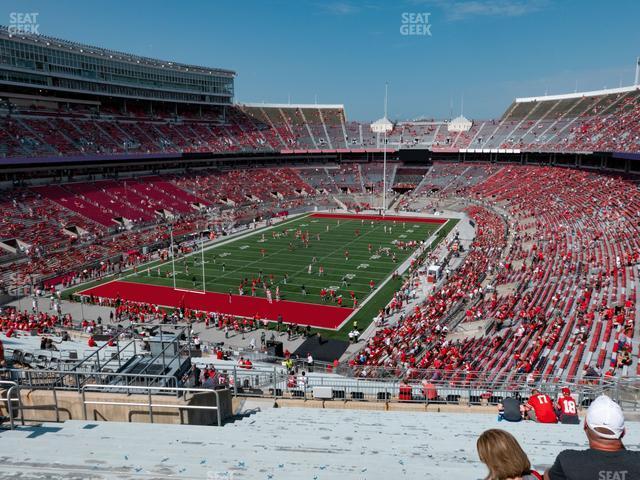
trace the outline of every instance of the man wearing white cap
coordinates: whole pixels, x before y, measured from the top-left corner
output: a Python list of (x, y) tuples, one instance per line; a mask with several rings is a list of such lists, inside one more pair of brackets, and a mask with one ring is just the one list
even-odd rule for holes
[(620, 406), (614, 401), (605, 395), (601, 395), (592, 402), (588, 410), (584, 423), (584, 430), (589, 442), (589, 449), (581, 451), (575, 450), (565, 450), (558, 455), (552, 467), (545, 472), (544, 479), (549, 480), (625, 480), (640, 479), (640, 452), (626, 450), (622, 442), (625, 433), (624, 416)]

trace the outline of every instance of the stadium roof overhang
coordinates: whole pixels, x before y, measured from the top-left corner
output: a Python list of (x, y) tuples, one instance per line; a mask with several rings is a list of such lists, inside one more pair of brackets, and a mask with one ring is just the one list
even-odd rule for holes
[(517, 103), (536, 102), (562, 100), (598, 96), (631, 92), (635, 90), (640, 90), (640, 85), (634, 85), (625, 87), (606, 89), (590, 91), (569, 93), (567, 94), (550, 95), (516, 98), (515, 101)]
[(310, 109), (314, 108), (323, 109), (340, 109), (344, 110), (344, 104), (302, 104), (280, 103), (240, 103), (237, 105), (241, 106), (253, 108), (293, 108)]

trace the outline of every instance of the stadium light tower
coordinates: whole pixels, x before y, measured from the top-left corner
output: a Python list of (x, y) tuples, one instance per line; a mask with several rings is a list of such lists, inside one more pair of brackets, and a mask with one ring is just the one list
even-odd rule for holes
[(205, 239), (201, 234), (201, 256), (202, 270), (203, 292), (204, 294), (206, 291), (206, 285), (205, 264), (204, 247)]
[(172, 262), (172, 271), (173, 285), (174, 291), (176, 288), (176, 282), (175, 261), (175, 252), (174, 248), (173, 229), (173, 222), (170, 226), (171, 246), (171, 251), (170, 251)]
[(384, 117), (371, 124), (371, 129), (374, 133), (383, 134), (383, 184), (382, 207), (382, 213), (384, 216), (386, 209), (386, 172), (387, 142), (387, 133), (393, 129), (392, 123), (388, 120), (387, 115), (388, 85), (388, 83), (385, 83), (384, 113)]
[[(383, 147), (383, 217), (386, 210), (386, 157), (387, 135), (387, 131), (385, 128), (384, 132)], [(384, 112), (384, 118), (387, 119), (387, 112), (388, 90), (388, 83), (385, 83), (385, 89)]]

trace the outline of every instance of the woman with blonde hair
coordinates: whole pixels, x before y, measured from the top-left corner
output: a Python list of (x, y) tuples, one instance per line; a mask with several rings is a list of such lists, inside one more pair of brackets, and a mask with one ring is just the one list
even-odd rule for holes
[(527, 456), (513, 435), (503, 430), (495, 429), (491, 429), (482, 433), (477, 441), (477, 447), (479, 458), (489, 468), (489, 473), (485, 480), (542, 480), (542, 476), (537, 472), (531, 469), (531, 465)]

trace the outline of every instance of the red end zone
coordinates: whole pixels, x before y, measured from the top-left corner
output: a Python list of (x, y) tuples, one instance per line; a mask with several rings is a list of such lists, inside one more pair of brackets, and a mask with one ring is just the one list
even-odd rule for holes
[(182, 306), (191, 309), (209, 312), (215, 312), (245, 317), (254, 317), (257, 313), (261, 319), (277, 320), (278, 315), (281, 314), (284, 322), (326, 329), (335, 329), (353, 312), (352, 308), (312, 304), (290, 301), (275, 301), (271, 304), (265, 299), (256, 297), (233, 295), (230, 304), (228, 294), (212, 292), (200, 293), (182, 290), (175, 290), (169, 287), (122, 281), (114, 281), (85, 290), (81, 294), (113, 299), (118, 298), (135, 302), (141, 302), (174, 308)]
[(321, 218), (348, 219), (351, 220), (357, 219), (381, 221), (398, 221), (412, 223), (427, 223), (440, 225), (446, 223), (449, 219), (432, 218), (397, 216), (386, 216), (363, 214), (342, 214), (320, 213), (313, 213), (310, 217)]

